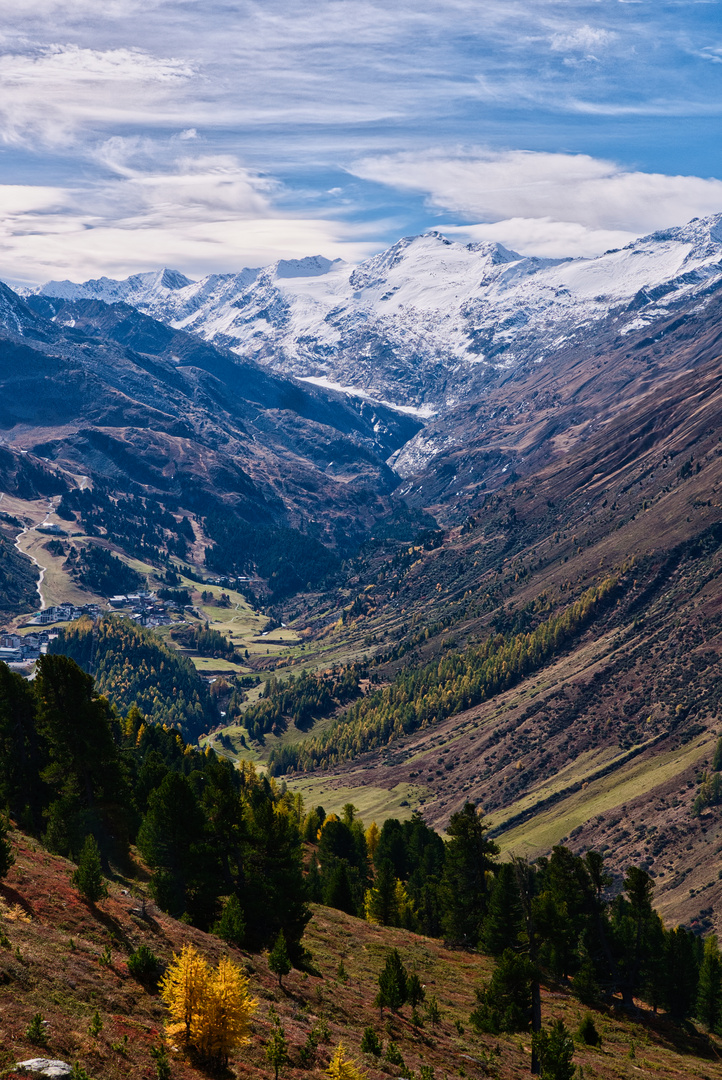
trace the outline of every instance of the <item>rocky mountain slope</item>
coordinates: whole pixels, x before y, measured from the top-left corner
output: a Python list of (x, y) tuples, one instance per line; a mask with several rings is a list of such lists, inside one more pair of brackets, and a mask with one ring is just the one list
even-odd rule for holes
[(397, 481), (384, 460), (419, 428), (418, 421), (392, 411), (282, 378), (180, 331), (172, 330), (126, 305), (109, 305), (96, 301), (50, 301), (39, 296), (24, 300), (3, 286), (0, 290), (0, 379), (4, 388), (0, 405), (0, 426), (5, 442), (17, 450), (28, 451), (72, 475), (87, 474), (120, 490), (141, 490), (190, 510), (206, 512), (211, 505), (224, 504), (249, 522), (274, 522), (311, 531), (329, 543), (354, 544), (388, 508), (386, 497)]
[(480, 395), (496, 372), (513, 372), (530, 364), (553, 370), (559, 349), (582, 343), (610, 318), (618, 336), (656, 324), (682, 303), (704, 300), (722, 282), (722, 215), (643, 237), (624, 248), (590, 259), (541, 259), (520, 254), (493, 243), (462, 245), (435, 233), (402, 239), (385, 251), (355, 266), (317, 256), (191, 281), (174, 271), (136, 275), (122, 282), (103, 278), (81, 284), (51, 281), (39, 288), (40, 295), (126, 302), (164, 322), (189, 331), (279, 371), (414, 410), (421, 416), (441, 415), (460, 402)]

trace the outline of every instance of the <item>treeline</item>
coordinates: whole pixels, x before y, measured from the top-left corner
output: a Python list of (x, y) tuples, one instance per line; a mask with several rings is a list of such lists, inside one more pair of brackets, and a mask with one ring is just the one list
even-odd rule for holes
[(183, 517), (179, 521), (152, 498), (136, 496), (113, 497), (102, 484), (97, 482), (92, 489), (73, 489), (64, 493), (57, 510), (58, 515), (67, 520), (73, 520), (76, 512), (79, 516), (84, 529), (89, 536), (101, 536), (104, 529), (110, 538), (125, 550), (142, 558), (157, 562), (167, 561), (169, 556), (175, 555), (182, 559), (188, 559), (188, 546), (194, 539), (193, 529), (188, 517)]
[(136, 703), (151, 722), (177, 727), (186, 737), (194, 741), (217, 721), (217, 712), (207, 685), (198, 673), (190, 660), (167, 646), (154, 635), (129, 620), (107, 615), (95, 626), (89, 619), (83, 619), (60, 631), (57, 638), (50, 643), (48, 653), (68, 655), (85, 671), (94, 674), (98, 691), (106, 696), (120, 711), (126, 711)]
[(565, 983), (580, 1000), (591, 1007), (617, 1000), (631, 1010), (636, 997), (667, 1011), (677, 1023), (695, 1017), (712, 1031), (722, 1020), (722, 962), (714, 936), (704, 942), (682, 926), (668, 931), (652, 904), (654, 881), (644, 869), (631, 866), (615, 888), (601, 855), (590, 850), (583, 857), (560, 845), (532, 864), (519, 859), (500, 863), (499, 852), (474, 804), (468, 803), (450, 818), (446, 843), (417, 816), (402, 823), (393, 819), (366, 829), (348, 804), (339, 818), (317, 806), (306, 815), (302, 827), (304, 839), (313, 846), (307, 878), (308, 898), (379, 924), (407, 928), (497, 957), (498, 964), (490, 987), (480, 988), (471, 1021), (478, 1030), (491, 1033), (529, 1029), (542, 980)]
[(29, 683), (0, 662), (0, 801), (22, 828), (41, 839), (49, 849), (77, 861), (89, 835), (94, 837), (105, 860), (127, 872), (129, 845), (136, 843), (152, 872), (150, 888), (160, 908), (205, 930), (217, 928), (230, 938), (258, 950), (283, 932), (295, 962), (302, 962), (301, 936), (309, 915), (305, 901), (297, 804), (247, 766), (238, 771), (210, 751), (201, 752), (186, 744), (176, 730), (149, 723), (135, 705), (122, 718), (94, 688), (93, 681), (69, 657), (53, 655), (39, 658), (36, 678)]
[(563, 612), (544, 621), (535, 630), (506, 637), (500, 634), (490, 637), (483, 646), (451, 653), (420, 668), (401, 670), (390, 685), (357, 702), (336, 725), (318, 738), (272, 750), (267, 765), (274, 776), (290, 770), (312, 769), (325, 763), (331, 765), (454, 715), (506, 690), (545, 663), (595, 616), (617, 592), (620, 578), (613, 575), (587, 591)]
[(250, 574), (255, 572), (267, 581), (273, 600), (291, 595), (310, 586), (317, 586), (329, 575), (335, 573), (340, 564), (336, 556), (318, 541), (295, 530), (280, 526), (254, 526), (237, 518), (229, 512), (215, 511), (204, 520), (204, 531), (213, 542), (213, 546), (206, 548), (205, 561), (208, 568), (223, 574)]
[(290, 675), (286, 681), (280, 682), (273, 678), (266, 681), (260, 700), (243, 708), (243, 695), (234, 691), (227, 708), (227, 715), (244, 726), (252, 738), (259, 740), (268, 732), (277, 734), (284, 730), (290, 720), (299, 729), (306, 730), (317, 720), (332, 713), (358, 695), (362, 668), (357, 665), (353, 665), (340, 672), (316, 674), (304, 672), (299, 676)]
[(222, 658), (230, 660), (239, 660), (235, 647), (227, 637), (218, 631), (210, 629), (207, 623), (204, 627), (186, 626), (171, 630), (171, 638), (187, 648), (195, 650), (200, 656)]

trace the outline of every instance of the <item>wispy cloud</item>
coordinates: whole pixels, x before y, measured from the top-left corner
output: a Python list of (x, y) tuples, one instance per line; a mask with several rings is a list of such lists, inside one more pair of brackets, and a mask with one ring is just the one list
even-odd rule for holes
[(585, 24), (566, 31), (554, 33), (551, 38), (550, 45), (552, 50), (558, 52), (571, 52), (592, 53), (596, 51), (603, 50), (616, 41), (618, 36), (616, 32)]
[[(42, 276), (111, 271), (136, 259), (135, 267), (170, 261), (191, 273), (307, 251), (348, 255), (385, 244), (391, 219), (404, 231), (419, 231), (445, 214), (458, 229), (504, 223), (508, 239), (525, 229), (540, 250), (553, 246), (553, 231), (578, 251), (653, 225), (707, 211), (717, 197), (716, 182), (663, 173), (718, 170), (714, 140), (703, 138), (706, 119), (722, 111), (722, 75), (717, 4), (631, 3), (594, 0), (486, 0), (480, 8), (477, 0), (317, 0), (312, 6), (286, 0), (104, 0), (4, 0), (0, 42), (0, 178), (6, 246), (1, 273), (17, 278), (12, 258)], [(674, 140), (689, 147), (694, 130), (700, 132), (693, 166)], [(478, 143), (491, 149), (457, 152), (452, 146)], [(498, 148), (532, 145), (536, 156)]]
[(179, 87), (190, 79), (194, 73), (187, 61), (175, 58), (154, 56), (139, 48), (100, 50), (86, 49), (71, 44), (42, 47), (25, 53), (6, 53), (0, 56), (0, 136), (9, 143), (40, 139), (51, 147), (68, 142), (77, 127), (98, 124), (142, 123), (153, 120)]
[(147, 168), (153, 147), (131, 143), (104, 147), (106, 163), (116, 171), (113, 180), (83, 190), (15, 185), (0, 186), (0, 278), (16, 282), (37, 282), (53, 277), (69, 277), (79, 280), (100, 274), (123, 275), (164, 265), (179, 267), (193, 275), (237, 270), (245, 266), (263, 265), (279, 258), (321, 253), (354, 261), (374, 250), (368, 228), (325, 218), (284, 213), (273, 199), (280, 191), (280, 184), (242, 167), (232, 156), (177, 157), (171, 169)]

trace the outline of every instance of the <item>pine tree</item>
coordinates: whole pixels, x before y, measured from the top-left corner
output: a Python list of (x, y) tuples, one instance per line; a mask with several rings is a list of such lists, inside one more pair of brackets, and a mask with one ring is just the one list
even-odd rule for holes
[(715, 748), (712, 765), (713, 770), (718, 771), (722, 770), (722, 737), (720, 737), (717, 742)]
[(15, 861), (11, 843), (8, 836), (10, 826), (8, 820), (0, 814), (0, 880), (5, 877)]
[(352, 915), (356, 915), (356, 906), (351, 885), (348, 863), (344, 861), (338, 861), (332, 865), (324, 884), (324, 905), (333, 907)]
[(331, 1080), (366, 1080), (366, 1075), (358, 1067), (354, 1061), (346, 1056), (346, 1052), (342, 1043), (339, 1043), (333, 1055), (327, 1070), (327, 1073)]
[(488, 829), (472, 803), (467, 802), (462, 810), (451, 815), (447, 831), (449, 838), (446, 849), (442, 886), (444, 930), (448, 937), (457, 942), (476, 948), (479, 941), (487, 900), (489, 872), (495, 869), (494, 859), (499, 850), (496, 844), (487, 838), (486, 833)]
[(407, 981), (407, 1000), (414, 1008), (425, 1000), (425, 991), (417, 974), (412, 972)]
[(92, 903), (108, 896), (108, 891), (103, 876), (99, 850), (96, 840), (92, 835), (87, 835), (79, 859), (78, 866), (71, 878), (72, 883), (85, 898)]
[(696, 1004), (701, 960), (703, 956), (703, 944), (692, 931), (687, 931), (681, 926), (665, 934), (665, 939), (662, 987), (661, 995), (663, 1003), (675, 1020), (680, 1023), (694, 1013)]
[(535, 967), (526, 956), (516, 954), (508, 948), (501, 956), (488, 988), (476, 991), (477, 1007), (470, 1016), (470, 1022), (479, 1031), (493, 1033), (520, 1031), (528, 1029), (532, 1003), (532, 983), (535, 973)]
[(710, 1033), (716, 1030), (722, 1016), (722, 961), (716, 936), (711, 934), (705, 941), (702, 963), (700, 967), (697, 1002), (697, 1017)]
[(367, 1053), (377, 1057), (381, 1055), (382, 1051), (382, 1045), (372, 1026), (368, 1026), (364, 1030), (361, 1042), (361, 1049), (363, 1053)]
[(385, 966), (378, 978), (379, 992), (376, 999), (377, 1006), (381, 1009), (385, 1006), (396, 1012), (407, 1000), (407, 982), (408, 976), (397, 950), (393, 948), (387, 956)]
[(265, 1055), (267, 1060), (274, 1070), (275, 1080), (278, 1080), (279, 1070), (288, 1062), (288, 1045), (284, 1030), (281, 1025), (278, 1017), (274, 1012), (272, 1016), (273, 1024), (269, 1038), (265, 1048)]
[(515, 870), (511, 863), (504, 863), (499, 866), (490, 893), (487, 912), (483, 922), (480, 945), (483, 950), (493, 956), (500, 957), (506, 948), (515, 948), (522, 928), (523, 916)]
[(390, 861), (384, 860), (378, 868), (375, 881), (372, 887), (366, 892), (364, 904), (365, 917), (368, 922), (385, 926), (396, 926), (399, 922), (399, 915), (397, 899), (397, 881)]
[(573, 1062), (574, 1046), (573, 1040), (562, 1020), (556, 1020), (549, 1031), (542, 1030), (533, 1034), (533, 1041), (541, 1066), (541, 1080), (575, 1080), (576, 1070)]
[(150, 1049), (150, 1054), (155, 1063), (157, 1080), (171, 1080), (171, 1069), (170, 1060), (165, 1045), (162, 1043)]
[(319, 870), (318, 861), (315, 854), (311, 858), (305, 882), (307, 899), (313, 903), (321, 903), (323, 897), (321, 876)]
[(213, 925), (213, 933), (230, 944), (240, 947), (244, 944), (245, 928), (245, 923), (241, 906), (237, 895), (233, 894), (224, 903), (220, 919)]
[(269, 954), (268, 961), (269, 969), (278, 976), (279, 987), (282, 987), (282, 977), (288, 974), (291, 970), (291, 962), (288, 954), (285, 936), (281, 930), (272, 949)]
[[(40, 657), (33, 688), (37, 705), (36, 727), (45, 744), (49, 762), (40, 774), (62, 807), (63, 830), (54, 834), (49, 826), (47, 839), (62, 854), (77, 854), (80, 839), (87, 834), (91, 823), (125, 851), (127, 847), (129, 795), (111, 728), (111, 712), (107, 700), (96, 693), (93, 678), (84, 672), (68, 656), (48, 655)], [(48, 822), (59, 825), (59, 814), (53, 815), (51, 804)]]

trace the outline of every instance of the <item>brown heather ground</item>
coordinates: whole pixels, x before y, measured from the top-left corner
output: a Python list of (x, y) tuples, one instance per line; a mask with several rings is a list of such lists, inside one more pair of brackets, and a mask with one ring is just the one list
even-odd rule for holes
[[(323, 1076), (334, 1047), (342, 1041), (372, 1080), (408, 1076), (422, 1064), (432, 1065), (437, 1079), (528, 1076), (530, 1057), (529, 1036), (479, 1037), (469, 1028), (468, 1017), (474, 1001), (474, 988), (487, 980), (493, 964), (485, 957), (444, 947), (444, 943), (402, 931), (373, 926), (334, 910), (316, 906), (305, 937), (319, 975), (292, 972), (280, 990), (264, 956), (229, 950), (249, 975), (253, 993), (259, 1001), (251, 1044), (235, 1056), (224, 1076), (256, 1080), (273, 1076), (263, 1054), (271, 1005), (279, 1012), (288, 1039), (291, 1061), (281, 1074), (289, 1080)], [(185, 941), (191, 941), (214, 963), (227, 947), (220, 941), (153, 910), (148, 923), (130, 913), (139, 902), (119, 879), (111, 884), (109, 898), (94, 907), (83, 902), (69, 883), (72, 864), (49, 854), (20, 834), (15, 834), (17, 862), (0, 888), (2, 923), (11, 947), (0, 951), (0, 1068), (10, 1080), (16, 1061), (42, 1055), (80, 1063), (95, 1080), (155, 1077), (150, 1051), (163, 1033), (164, 1009), (158, 996), (147, 992), (128, 975), (127, 952), (144, 942), (166, 962)], [(609, 1011), (595, 1013), (595, 1022), (604, 1039), (601, 1051), (577, 1046), (575, 1060), (587, 1078), (630, 1080), (639, 1077), (722, 1079), (722, 1044), (693, 1031), (681, 1032), (662, 1018), (641, 1010), (633, 1021)], [(387, 948), (397, 946), (408, 969), (417, 971), (441, 1009), (441, 1023), (414, 1029), (408, 1010), (381, 1018), (372, 1004)], [(543, 988), (544, 1021), (560, 1016), (574, 1030), (585, 1010), (563, 988), (551, 986)], [(393, 1037), (407, 1065), (403, 1069), (360, 1054), (360, 1040), (366, 1025), (372, 1025), (386, 1044)], [(331, 1039), (321, 1044), (309, 1068), (300, 1068), (299, 1051), (314, 1023), (327, 1022)], [(189, 1080), (207, 1075), (179, 1050), (172, 1050), (172, 1076), (178, 1080)], [(48, 1021), (48, 1048), (33, 1047), (24, 1032), (36, 1011)], [(96, 1009), (105, 1025), (96, 1039), (87, 1030)], [(112, 965), (103, 965), (99, 959), (110, 945)], [(341, 960), (348, 977), (337, 976)]]

